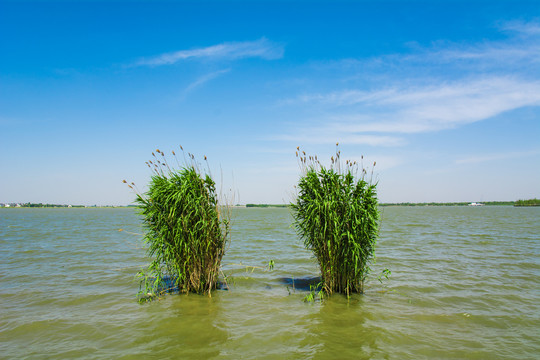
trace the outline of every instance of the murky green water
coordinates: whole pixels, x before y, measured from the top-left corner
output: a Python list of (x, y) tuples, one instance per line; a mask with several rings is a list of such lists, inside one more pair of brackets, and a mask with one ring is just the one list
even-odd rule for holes
[[(135, 272), (146, 262), (140, 236), (128, 234), (141, 232), (139, 220), (132, 209), (0, 209), (0, 358), (73, 359), (147, 358), (300, 359), (419, 359), (423, 358), (530, 359), (540, 357), (540, 208), (486, 207), (384, 207), (381, 235), (378, 246), (376, 272), (387, 266), (392, 272), (391, 279), (382, 285), (373, 277), (366, 286), (366, 294), (347, 298), (334, 296), (323, 302), (303, 303), (307, 284), (318, 273), (314, 261), (294, 234), (288, 209), (235, 209), (233, 240), (224, 259), (224, 272), (233, 276), (229, 290), (215, 291), (211, 297), (170, 295), (157, 302), (140, 306), (134, 299), (139, 285), (133, 281)], [(248, 265), (264, 268), (272, 258), (276, 268), (270, 272), (244, 267)]]

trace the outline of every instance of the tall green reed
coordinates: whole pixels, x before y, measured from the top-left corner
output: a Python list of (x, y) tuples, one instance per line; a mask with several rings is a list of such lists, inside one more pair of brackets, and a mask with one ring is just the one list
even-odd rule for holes
[(343, 166), (337, 144), (336, 145), (336, 155), (331, 157), (331, 166), (327, 168), (321, 164), (316, 156), (309, 156), (298, 148), (296, 153), (301, 169), (301, 176), (297, 186), (297, 196), (295, 202), (291, 204), (295, 226), (307, 249), (313, 251), (321, 270), (322, 289), (327, 295), (335, 292), (347, 294), (363, 292), (365, 280), (370, 271), (370, 262), (373, 260), (379, 225), (379, 214), (376, 190), (377, 184), (373, 182), (373, 170), (368, 181), (367, 172), (362, 163), (347, 160)]
[(179, 169), (170, 166), (164, 153), (157, 149), (153, 156), (153, 160), (146, 162), (152, 173), (147, 192), (142, 194), (135, 188), (133, 182), (129, 187), (135, 190), (137, 203), (142, 217), (145, 230), (144, 239), (148, 247), (148, 255), (153, 259), (147, 269), (140, 272), (141, 286), (140, 299), (152, 298), (165, 290), (177, 290), (181, 292), (210, 293), (217, 286), (221, 260), (225, 252), (230, 233), (230, 206), (219, 204), (215, 183), (209, 171), (203, 173), (193, 154), (184, 155), (184, 166), (180, 165), (173, 150), (172, 154)]

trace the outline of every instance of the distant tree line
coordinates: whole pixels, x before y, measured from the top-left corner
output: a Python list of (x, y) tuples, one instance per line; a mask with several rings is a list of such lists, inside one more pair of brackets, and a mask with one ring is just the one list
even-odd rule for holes
[[(400, 202), (398, 203), (380, 203), (379, 206), (467, 206), (471, 204), (470, 202), (427, 202), (423, 203), (405, 202)], [(530, 200), (518, 200), (517, 202), (511, 201), (490, 201), (482, 202), (483, 205), (496, 206), (536, 206), (540, 205), (540, 200), (536, 199)], [(255, 207), (256, 208), (281, 207), (287, 207), (290, 205), (282, 204), (246, 204), (246, 207), (251, 208)], [(517, 205), (522, 203), (524, 205)]]
[(534, 199), (523, 200), (519, 200), (515, 202), (514, 206), (522, 207), (527, 206), (540, 206), (540, 199), (538, 199), (534, 198)]
[[(400, 203), (381, 203), (380, 206), (468, 206), (471, 202), (445, 202), (443, 203), (439, 202), (417, 203), (405, 202)], [(489, 205), (494, 206), (492, 205), (505, 206), (510, 206), (516, 204), (512, 201), (489, 201), (481, 203), (484, 205)]]
[(17, 208), (21, 207), (28, 208), (70, 208), (70, 207), (74, 208), (97, 207), (135, 207), (136, 205), (119, 206), (117, 205), (89, 205), (91, 206), (83, 205), (60, 204), (38, 203), (33, 203), (27, 202), (29, 203), (6, 203), (4, 204), (0, 203), (0, 207), (8, 207)]
[(25, 203), (20, 205), (22, 206), (20, 207), (28, 207), (35, 208), (33, 207), (42, 208), (50, 208), (69, 207), (84, 207), (84, 205), (71, 205), (59, 204), (55, 204), (31, 203)]
[(282, 204), (246, 204), (246, 207), (255, 207), (259, 208), (276, 207), (287, 207), (290, 205)]

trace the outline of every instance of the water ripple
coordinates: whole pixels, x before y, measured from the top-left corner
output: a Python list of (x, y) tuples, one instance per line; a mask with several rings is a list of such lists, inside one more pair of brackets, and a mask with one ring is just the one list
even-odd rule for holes
[[(318, 279), (318, 265), (295, 234), (288, 209), (235, 209), (231, 244), (223, 261), (229, 289), (215, 291), (211, 297), (195, 295), (171, 295), (147, 305), (138, 305), (135, 296), (139, 286), (133, 276), (147, 262), (141, 237), (140, 219), (133, 209), (0, 209), (0, 247), (1, 355), (6, 358), (83, 358), (87, 359), (132, 358), (307, 359), (370, 358), (409, 359), (427, 358), (530, 359), (540, 354), (537, 325), (540, 321), (540, 245), (540, 209), (486, 206), (481, 208), (459, 207), (394, 207), (382, 209), (382, 224), (375, 265), (364, 295), (353, 295), (350, 299), (337, 295), (322, 302), (306, 303), (301, 301)], [(376, 279), (377, 274), (386, 267), (393, 271), (390, 280), (381, 285)], [(270, 260), (276, 261), (273, 272), (265, 269)]]

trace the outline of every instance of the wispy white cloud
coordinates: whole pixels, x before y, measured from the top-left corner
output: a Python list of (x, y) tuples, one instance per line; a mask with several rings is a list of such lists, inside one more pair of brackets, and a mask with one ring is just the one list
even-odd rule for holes
[(388, 75), (385, 80), (397, 77), (402, 78), (415, 78), (420, 74), (441, 79), (483, 73), (501, 72), (505, 74), (522, 75), (530, 74), (531, 71), (538, 75), (540, 68), (540, 22), (507, 22), (500, 25), (499, 29), (507, 33), (508, 37), (496, 40), (487, 40), (473, 43), (442, 40), (435, 41), (426, 46), (415, 42), (408, 44), (409, 51), (397, 54), (388, 54), (369, 58), (353, 59), (349, 58), (315, 64), (316, 69), (323, 72), (325, 68), (339, 73), (341, 71), (351, 79), (355, 79), (360, 74), (369, 75), (374, 74), (375, 78), (379, 80), (381, 75)]
[(265, 38), (254, 41), (236, 42), (227, 42), (220, 44), (202, 48), (198, 48), (187, 50), (183, 50), (161, 54), (157, 56), (142, 59), (137, 61), (135, 65), (142, 66), (153, 66), (170, 65), (182, 60), (193, 59), (205, 59), (228, 60), (233, 60), (245, 58), (261, 58), (267, 60), (279, 59), (283, 57), (284, 51), (284, 47), (280, 44), (272, 42)]
[(231, 71), (230, 67), (229, 69), (225, 69), (206, 74), (200, 77), (190, 84), (185, 88), (181, 96), (185, 96), (196, 89), (202, 86), (206, 83), (214, 79)]
[(506, 112), (526, 106), (540, 106), (540, 81), (530, 81), (519, 79), (493, 77), (495, 78), (469, 79), (444, 84), (403, 88), (396, 87), (370, 92), (366, 91), (348, 90), (326, 94), (305, 95), (296, 100), (303, 103), (318, 103), (330, 107), (332, 115), (327, 115), (321, 122), (326, 124), (320, 128), (312, 127), (311, 141), (321, 141), (332, 134), (334, 139), (339, 138), (344, 142), (378, 145), (384, 144), (396, 146), (404, 143), (403, 139), (372, 134), (389, 133), (399, 133), (406, 134), (437, 131), (456, 127), (461, 125), (484, 120)]
[(536, 42), (526, 43), (527, 44), (505, 43), (490, 43), (473, 46), (466, 46), (452, 45), (445, 49), (424, 52), (423, 59), (416, 59), (416, 61), (431, 61), (435, 64), (446, 64), (455, 62), (455, 66), (461, 64), (458, 62), (467, 63), (471, 70), (480, 68), (483, 71), (489, 70), (495, 68), (507, 67), (507, 70), (520, 70), (514, 66), (521, 64), (537, 64), (540, 60), (538, 54), (540, 51), (540, 43)]
[(270, 137), (271, 140), (289, 141), (298, 144), (333, 144), (337, 142), (344, 144), (379, 146), (386, 146), (390, 147), (403, 145), (405, 142), (403, 138), (394, 136), (379, 135), (361, 134), (350, 133), (346, 131), (339, 131), (340, 129), (329, 127), (314, 127), (301, 133), (291, 134), (286, 134)]
[(528, 22), (520, 21), (510, 21), (501, 24), (500, 28), (503, 30), (515, 32), (529, 36), (532, 35), (540, 35), (540, 23), (533, 21)]
[(478, 155), (462, 158), (455, 161), (456, 164), (476, 164), (485, 162), (498, 161), (534, 156), (540, 154), (540, 150), (530, 150), (532, 151), (513, 152), (501, 153), (497, 153)]
[[(428, 48), (414, 46), (409, 53), (388, 55), (374, 59), (346, 60), (328, 65), (327, 70), (336, 75), (332, 92), (309, 92), (280, 101), (280, 105), (311, 109), (310, 114), (298, 125), (299, 129), (309, 128), (311, 142), (340, 138), (376, 145), (380, 142), (394, 146), (406, 144), (406, 134), (441, 131), (492, 118), (506, 112), (530, 106), (540, 106), (540, 23), (513, 22), (502, 24), (504, 29), (521, 35), (495, 41), (485, 41), (478, 43), (463, 43), (435, 42)], [(316, 69), (318, 73), (324, 74), (325, 69), (322, 65)]]
[(538, 63), (540, 59), (538, 55), (540, 52), (540, 23), (536, 22), (529, 22), (514, 21), (502, 23), (499, 28), (504, 31), (508, 32), (510, 36), (507, 38), (494, 41), (486, 41), (475, 43), (455, 43), (444, 41), (434, 42), (430, 48), (418, 48), (416, 52), (403, 57), (402, 60), (418, 63), (452, 63), (461, 61), (465, 62), (477, 71), (479, 66), (483, 69), (488, 69), (492, 67), (505, 67), (507, 71), (518, 70), (520, 69), (513, 67), (518, 64), (529, 63)]

